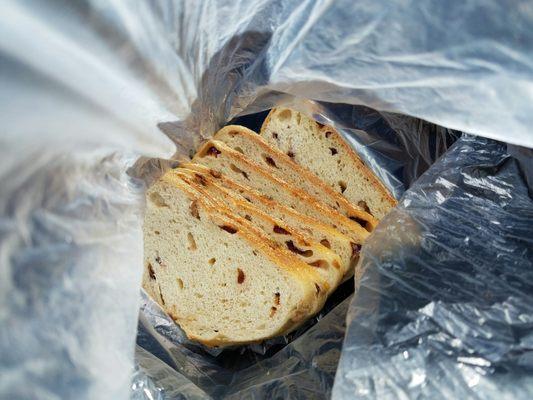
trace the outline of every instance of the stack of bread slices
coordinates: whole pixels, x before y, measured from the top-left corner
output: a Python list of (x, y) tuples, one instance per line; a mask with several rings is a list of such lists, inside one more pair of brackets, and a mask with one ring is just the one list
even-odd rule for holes
[(190, 338), (212, 347), (256, 342), (290, 332), (319, 311), (327, 298), (341, 282), (353, 275), (361, 246), (379, 221), (395, 204), (395, 200), (336, 131), (290, 109), (278, 108), (271, 111), (258, 134), (242, 126), (226, 126), (200, 148), (192, 160), (166, 172), (147, 192), (147, 207), (144, 225), (145, 260), (143, 287), (182, 328)]

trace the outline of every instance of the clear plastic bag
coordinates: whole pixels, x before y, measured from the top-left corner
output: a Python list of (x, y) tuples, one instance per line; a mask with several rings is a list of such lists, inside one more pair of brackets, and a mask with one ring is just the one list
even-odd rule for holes
[(333, 398), (465, 398), (475, 397), (529, 399), (533, 393), (533, 352), (532, 347), (533, 305), (533, 204), (530, 187), (525, 182), (523, 164), (510, 155), (505, 144), (464, 135), (453, 148), (411, 187), (395, 210), (389, 214), (367, 243), (362, 253), (362, 266), (366, 271), (347, 315), (348, 326), (334, 391)]
[[(359, 343), (353, 309), (345, 348), (342, 343), (345, 300), (278, 353), (235, 374), (219, 375), (222, 385), (208, 383), (217, 372), (209, 358), (200, 358), (167, 341), (157, 354), (161, 362), (137, 348), (135, 372), (133, 358), (142, 263), (143, 185), (126, 173), (139, 157), (181, 158), (191, 153), (201, 140), (232, 119), (263, 111), (280, 104), (292, 105), (339, 128), (398, 197), (448, 148), (456, 134), (438, 125), (532, 148), (532, 98), (533, 10), (530, 2), (472, 1), (468, 2), (416, 1), (196, 1), (13, 1), (7, 0), (0, 11), (0, 187), (0, 398), (126, 398), (130, 395), (192, 398), (207, 395), (321, 398), (330, 394), (338, 356), (343, 353), (334, 393), (337, 398), (360, 387), (360, 371), (378, 392), (387, 394), (392, 374), (378, 376), (377, 369), (358, 369), (349, 362), (353, 343)], [(465, 176), (477, 177), (475, 168), (456, 176), (457, 191), (443, 199), (435, 194), (433, 201), (459, 198), (472, 208), (484, 195), (501, 205), (506, 181), (523, 195), (517, 168), (514, 178), (482, 181), (484, 192), (461, 198)], [(467, 367), (443, 346), (431, 350), (448, 359), (438, 378), (439, 385), (421, 384), (412, 392), (430, 396), (461, 378), (473, 377), (472, 367), (492, 374), (486, 366)], [(528, 382), (519, 372), (498, 377), (498, 382), (487, 379), (469, 389), (486, 397), (497, 389)], [(512, 240), (527, 240), (531, 232), (519, 223), (499, 232), (498, 248), (515, 243), (514, 250), (530, 261), (529, 253)], [(405, 376), (430, 367), (431, 357), (425, 354), (402, 366)], [(484, 239), (468, 249), (480, 257), (496, 242)], [(480, 225), (498, 210), (498, 206), (480, 208)], [(492, 141), (470, 151), (500, 154)], [(417, 211), (418, 196), (406, 194), (405, 209)], [(397, 396), (410, 396), (406, 378), (395, 386)], [(167, 163), (161, 162), (141, 176), (148, 182)], [(514, 156), (530, 161), (530, 154), (516, 146)], [(502, 302), (499, 312), (524, 305)], [(526, 352), (523, 359), (515, 368), (528, 367)], [(442, 213), (444, 223), (454, 215)], [(133, 371), (135, 379), (132, 390), (129, 378)], [(388, 293), (383, 287), (379, 292), (385, 299)]]

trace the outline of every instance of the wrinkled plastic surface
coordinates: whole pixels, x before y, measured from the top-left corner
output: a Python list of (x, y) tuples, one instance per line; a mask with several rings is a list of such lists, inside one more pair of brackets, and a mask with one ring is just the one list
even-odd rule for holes
[[(532, 33), (533, 5), (527, 1), (471, 1), (467, 2), (407, 1), (186, 1), (8, 1), (0, 8), (0, 211), (0, 398), (127, 398), (129, 394), (152, 396), (181, 392), (190, 397), (202, 395), (184, 379), (190, 371), (171, 372), (138, 350), (133, 390), (127, 378), (131, 374), (142, 262), (142, 190), (125, 172), (137, 156), (160, 157), (189, 154), (200, 140), (234, 117), (262, 111), (276, 104), (292, 103), (341, 127), (395, 194), (400, 195), (447, 146), (441, 129), (413, 118), (384, 113), (362, 133), (357, 108), (300, 102), (301, 97), (332, 103), (362, 104), (383, 111), (400, 112), (447, 127), (532, 147)], [(298, 391), (303, 379), (311, 388), (305, 397), (323, 397), (329, 393), (340, 348), (340, 319), (332, 325), (336, 334), (316, 323), (312, 345), (301, 336), (279, 353), (280, 359), (253, 366), (232, 383), (234, 397), (239, 393), (284, 395)], [(514, 235), (501, 238), (503, 247)], [(184, 360), (185, 353), (176, 352), (175, 357)]]
[(397, 208), (386, 217), (366, 244), (362, 253), (362, 266), (366, 271), (348, 312), (348, 327), (333, 393), (333, 399), (360, 398), (495, 398), (530, 399), (533, 395), (533, 200), (524, 176), (528, 169), (509, 153), (505, 144), (485, 139), (466, 136), (457, 141), (450, 151), (423, 175), (406, 194)]

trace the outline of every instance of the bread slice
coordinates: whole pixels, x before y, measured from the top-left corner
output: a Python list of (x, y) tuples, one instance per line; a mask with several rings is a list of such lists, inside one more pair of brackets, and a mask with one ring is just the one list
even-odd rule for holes
[(261, 137), (272, 146), (277, 148), (298, 163), (318, 176), (337, 192), (342, 194), (350, 203), (359, 205), (378, 219), (387, 214), (397, 203), (390, 193), (380, 181), (364, 164), (358, 156), (337, 131), (329, 126), (324, 126), (296, 111), (285, 108), (275, 108), (269, 113), (262, 126), (260, 133)]
[(190, 338), (211, 346), (239, 344), (259, 341), (289, 332), (319, 310), (325, 301), (327, 284), (315, 268), (304, 263), (292, 253), (271, 240), (246, 220), (238, 217), (230, 218), (218, 211), (215, 204), (211, 203), (191, 187), (167, 173), (147, 191), (147, 206), (144, 227), (145, 259), (144, 288), (183, 329)]
[(213, 196), (224, 201), (229, 197), (244, 201), (243, 209), (236, 212), (246, 216), (246, 210), (252, 205), (258, 210), (284, 222), (288, 225), (297, 229), (307, 235), (315, 241), (329, 248), (339, 256), (344, 280), (351, 276), (359, 258), (359, 253), (363, 240), (355, 242), (351, 238), (328, 225), (309, 217), (266, 197), (250, 188), (239, 184), (223, 175), (215, 173), (207, 167), (197, 164), (182, 164), (178, 171), (188, 174), (192, 178), (201, 180), (205, 188)]
[(343, 233), (358, 240), (368, 237), (368, 231), (360, 225), (366, 221), (357, 222), (352, 220), (326, 205), (319, 200), (279, 178), (272, 175), (269, 171), (250, 160), (241, 153), (232, 149), (222, 142), (214, 140), (210, 140), (201, 148), (193, 159), (193, 162), (205, 165), (217, 172), (222, 173), (241, 184), (247, 185), (281, 203), (309, 216), (331, 225)]
[(220, 211), (231, 217), (238, 215), (262, 230), (265, 235), (281, 246), (286, 248), (307, 264), (317, 268), (317, 272), (322, 276), (327, 283), (329, 288), (327, 294), (331, 293), (339, 284), (344, 274), (340, 257), (331, 250), (320, 243), (315, 241), (304, 233), (280, 220), (270, 216), (246, 201), (228, 193), (224, 196), (220, 191), (212, 190), (214, 185), (209, 185), (205, 178), (197, 174), (190, 175), (187, 170), (177, 169), (173, 171), (178, 177), (191, 186), (207, 198), (217, 203)]
[(260, 136), (254, 132), (242, 126), (229, 125), (216, 132), (213, 139), (222, 141), (230, 147), (269, 170), (271, 174), (280, 178), (309, 194), (321, 200), (329, 206), (343, 214), (356, 220), (361, 221), (372, 230), (377, 224), (377, 220), (361, 208), (350, 203), (344, 196), (333, 189), (316, 175), (307, 169), (296, 163), (287, 155), (269, 144)]

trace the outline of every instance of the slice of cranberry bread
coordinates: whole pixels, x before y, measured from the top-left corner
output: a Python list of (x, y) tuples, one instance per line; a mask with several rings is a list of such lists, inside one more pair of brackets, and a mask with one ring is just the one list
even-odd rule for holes
[(275, 108), (269, 113), (262, 126), (260, 133), (261, 137), (271, 145), (291, 157), (294, 161), (317, 175), (333, 189), (342, 195), (352, 203), (360, 205), (378, 219), (387, 214), (397, 203), (388, 190), (376, 176), (361, 160), (352, 148), (343, 138), (341, 134), (331, 127), (322, 125), (301, 113), (287, 108)]
[(143, 279), (143, 287), (182, 328), (190, 338), (208, 345), (229, 345), (255, 342), (287, 333), (320, 310), (325, 300), (328, 287), (327, 283), (314, 267), (303, 262), (291, 252), (270, 239), (248, 221), (239, 217), (230, 218), (222, 213), (199, 192), (167, 173), (147, 191), (147, 206), (144, 224), (145, 268)]

